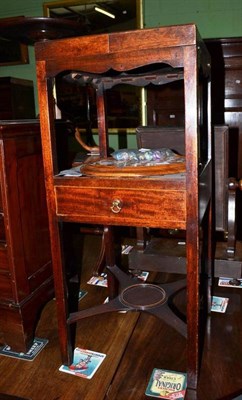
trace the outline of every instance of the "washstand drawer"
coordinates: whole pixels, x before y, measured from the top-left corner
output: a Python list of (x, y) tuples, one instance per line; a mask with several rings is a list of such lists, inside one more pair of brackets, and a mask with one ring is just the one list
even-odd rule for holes
[(57, 215), (61, 217), (71, 219), (82, 222), (105, 224), (113, 224), (138, 226), (169, 227), (175, 226), (182, 229), (185, 225), (185, 192), (176, 190), (165, 190), (129, 189), (123, 189), (75, 187), (67, 188), (59, 185), (56, 189), (56, 199)]

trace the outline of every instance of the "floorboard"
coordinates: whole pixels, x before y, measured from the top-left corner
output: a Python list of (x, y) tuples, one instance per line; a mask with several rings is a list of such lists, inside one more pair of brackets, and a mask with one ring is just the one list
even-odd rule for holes
[[(31, 400), (138, 400), (149, 399), (144, 394), (153, 368), (162, 368), (180, 371), (186, 371), (186, 340), (163, 322), (145, 313), (113, 313), (85, 319), (78, 324), (76, 345), (107, 354), (106, 358), (99, 369), (91, 380), (87, 380), (60, 372), (61, 360), (59, 350), (55, 301), (54, 299), (45, 306), (36, 330), (36, 337), (45, 338), (49, 341), (47, 345), (34, 361), (26, 361), (0, 356), (0, 400), (8, 399), (7, 395)], [(238, 288), (219, 288), (216, 280), (214, 286), (215, 294), (229, 298), (229, 304), (225, 314), (213, 313), (208, 319), (198, 391), (187, 393), (186, 400), (231, 400), (235, 398), (242, 398), (242, 290)], [(89, 291), (80, 303), (80, 307), (84, 308), (94, 303), (103, 302), (107, 295), (107, 290), (102, 287), (95, 287), (86, 284), (87, 278), (91, 276), (90, 257), (86, 257), (86, 263), (88, 267), (81, 282), (81, 289)], [(185, 293), (180, 293), (180, 300), (185, 305)]]

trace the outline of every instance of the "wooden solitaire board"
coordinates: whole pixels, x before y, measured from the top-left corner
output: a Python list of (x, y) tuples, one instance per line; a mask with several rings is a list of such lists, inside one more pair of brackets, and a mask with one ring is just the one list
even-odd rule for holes
[(150, 165), (118, 166), (114, 163), (110, 165), (106, 165), (98, 162), (92, 164), (88, 163), (82, 165), (80, 170), (83, 175), (89, 176), (118, 177), (133, 177), (152, 176), (156, 176), (170, 174), (176, 174), (181, 173), (186, 171), (185, 162), (178, 161), (180, 162), (165, 163), (167, 164)]

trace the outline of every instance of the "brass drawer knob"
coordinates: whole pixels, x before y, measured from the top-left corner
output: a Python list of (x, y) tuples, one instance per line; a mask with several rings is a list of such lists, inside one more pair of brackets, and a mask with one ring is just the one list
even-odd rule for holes
[(123, 205), (121, 200), (117, 199), (114, 199), (111, 206), (111, 211), (114, 213), (119, 213), (121, 211), (122, 207), (122, 205)]

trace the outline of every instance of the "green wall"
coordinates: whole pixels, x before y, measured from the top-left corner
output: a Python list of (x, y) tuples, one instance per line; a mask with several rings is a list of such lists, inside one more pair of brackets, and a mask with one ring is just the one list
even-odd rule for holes
[[(43, 1), (41, 0), (11, 0), (2, 2), (0, 10), (0, 18), (6, 18), (16, 16), (23, 16), (30, 17), (43, 16), (43, 11), (42, 7)], [(36, 83), (35, 62), (34, 53), (34, 49), (33, 45), (28, 47), (29, 53), (29, 64), (18, 65), (14, 66), (0, 66), (0, 77), (15, 77), (19, 78), (32, 80), (34, 83), (35, 99), (36, 109), (36, 113), (38, 113), (38, 105)]]
[[(203, 38), (216, 37), (229, 37), (242, 36), (242, 0), (148, 0), (143, 0), (143, 7), (144, 23), (145, 27), (152, 27), (156, 26), (189, 23), (193, 22), (197, 24), (200, 33)], [(0, 18), (5, 18), (15, 16), (43, 16), (42, 0), (13, 0), (2, 2), (0, 10)], [(35, 67), (34, 54), (34, 50), (33, 46), (29, 46), (29, 64), (13, 66), (8, 67), (4, 66), (0, 67), (0, 76), (8, 76), (34, 80), (36, 104), (38, 104), (37, 97)]]
[(144, 18), (144, 26), (147, 27), (188, 23), (195, 23), (198, 27), (199, 32), (203, 38), (234, 37), (238, 37), (242, 36), (242, 0), (159, 0), (143, 0)]
[[(242, 0), (148, 0), (143, 0), (143, 5), (144, 27), (151, 27), (177, 24), (192, 23), (196, 23), (200, 33), (203, 38), (231, 37), (242, 36)], [(9, 0), (1, 4), (0, 13), (0, 18), (4, 18), (16, 16), (24, 16), (28, 17), (39, 16), (43, 16), (43, 0)], [(39, 112), (38, 107), (34, 50), (34, 46), (29, 46), (29, 64), (13, 66), (0, 66), (0, 76), (7, 76), (33, 80), (34, 84), (36, 109), (36, 115)], [(133, 147), (133, 143), (135, 143), (135, 136), (131, 135), (128, 143), (129, 147)], [(117, 147), (117, 138), (113, 137), (111, 145), (115, 148)]]

